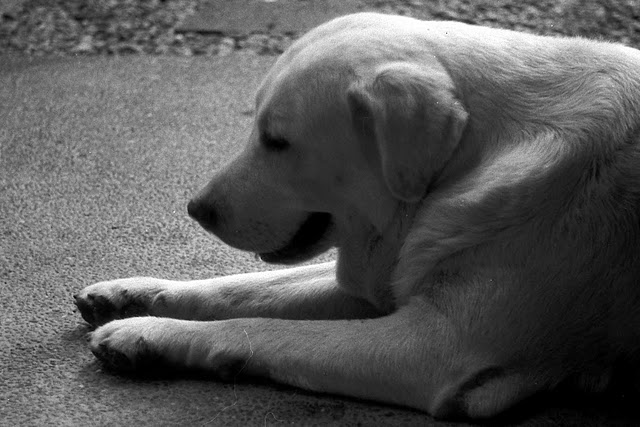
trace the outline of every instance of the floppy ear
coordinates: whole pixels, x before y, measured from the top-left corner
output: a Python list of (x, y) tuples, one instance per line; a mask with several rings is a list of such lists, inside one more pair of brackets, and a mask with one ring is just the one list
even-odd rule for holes
[(445, 71), (419, 67), (409, 63), (394, 63), (383, 67), (368, 81), (357, 81), (349, 87), (347, 96), (353, 123), (359, 133), (375, 140), (385, 180), (393, 195), (405, 201), (418, 201), (424, 196), (433, 176), (444, 167), (460, 140), (466, 124), (468, 115), (461, 103), (455, 98), (453, 83)]

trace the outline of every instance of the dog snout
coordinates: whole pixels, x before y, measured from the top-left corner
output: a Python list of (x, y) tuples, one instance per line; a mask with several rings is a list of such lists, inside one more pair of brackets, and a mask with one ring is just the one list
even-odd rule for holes
[(196, 198), (189, 201), (187, 208), (188, 214), (207, 230), (211, 230), (214, 229), (218, 221), (218, 215), (214, 205), (206, 200), (204, 199)]

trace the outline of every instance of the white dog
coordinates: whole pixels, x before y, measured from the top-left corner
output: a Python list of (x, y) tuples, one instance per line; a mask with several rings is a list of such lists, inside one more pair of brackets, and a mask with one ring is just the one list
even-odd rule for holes
[(621, 368), (631, 379), (640, 365), (640, 51), (619, 45), (569, 38), (551, 38), (449, 22), (426, 22), (403, 17), (364, 13), (342, 17), (310, 31), (279, 58), (257, 92), (255, 126), (244, 152), (225, 167), (188, 206), (189, 213), (206, 229), (234, 247), (258, 253), (265, 262), (288, 264), (306, 260), (334, 246), (339, 249), (336, 263), (186, 282), (136, 278), (97, 283), (75, 296), (84, 319), (100, 327), (92, 334), (91, 348), (98, 358), (118, 369), (142, 369), (152, 361), (166, 367), (208, 370), (228, 378), (239, 373), (264, 376), (303, 388), (410, 406), (440, 417), (491, 417), (534, 393), (563, 386), (599, 391), (607, 386), (613, 369)]

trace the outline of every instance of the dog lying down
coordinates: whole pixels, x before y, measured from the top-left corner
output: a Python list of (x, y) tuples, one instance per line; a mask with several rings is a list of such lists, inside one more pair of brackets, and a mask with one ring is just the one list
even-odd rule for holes
[(233, 247), (257, 253), (267, 263), (295, 264), (337, 246), (337, 262), (186, 282), (134, 277), (89, 286), (74, 297), (83, 317), (98, 328), (92, 333), (90, 348), (106, 365), (125, 371), (143, 369), (151, 362), (164, 368), (204, 370), (228, 379), (240, 374), (260, 376), (311, 390), (340, 394), (417, 408), (438, 417), (491, 417), (538, 392), (557, 388), (593, 391), (606, 389), (615, 370), (639, 383), (640, 354), (640, 51), (619, 45), (571, 38), (552, 38), (450, 22), (426, 22), (404, 17), (365, 13), (338, 18), (307, 33), (279, 58), (257, 91), (253, 131), (243, 152), (216, 175), (188, 205), (189, 214), (206, 229)]

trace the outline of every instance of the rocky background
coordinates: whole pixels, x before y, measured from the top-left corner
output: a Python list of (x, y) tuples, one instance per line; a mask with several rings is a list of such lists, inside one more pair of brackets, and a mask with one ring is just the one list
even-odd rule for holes
[[(298, 34), (248, 34), (232, 36), (220, 34), (183, 33), (176, 31), (178, 24), (205, 0), (0, 0), (0, 54), (14, 53), (32, 55), (160, 54), (165, 55), (223, 55), (237, 49), (249, 49), (260, 54), (277, 54), (282, 52)], [(363, 0), (369, 6), (381, 11), (408, 15), (426, 19), (444, 19), (520, 30), (543, 34), (561, 34), (617, 41), (640, 48), (640, 0), (415, 0), (381, 1)]]

